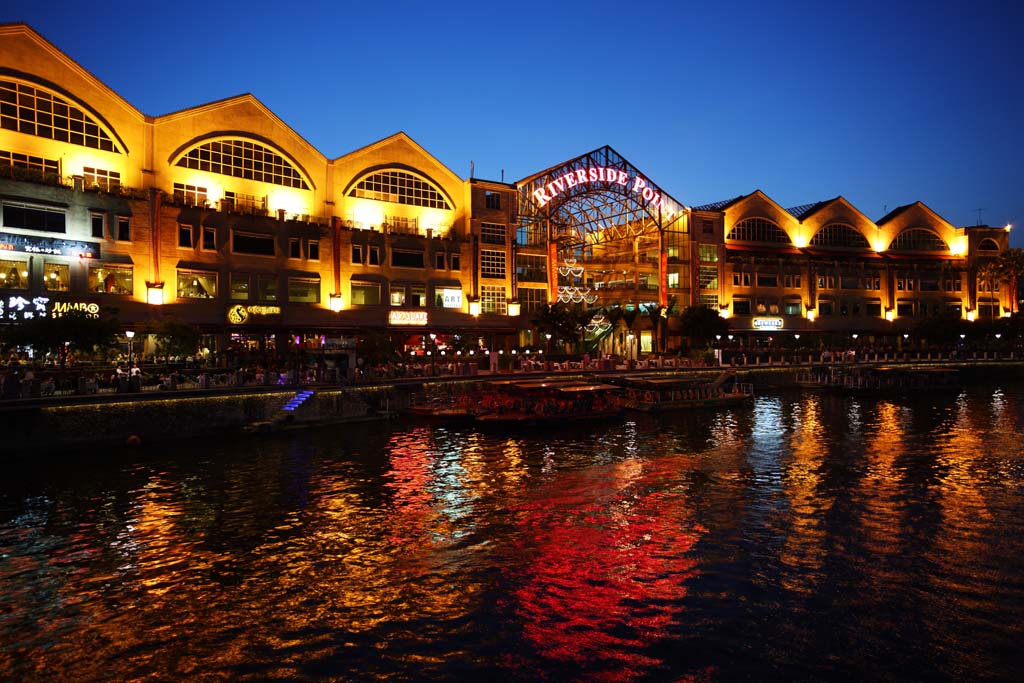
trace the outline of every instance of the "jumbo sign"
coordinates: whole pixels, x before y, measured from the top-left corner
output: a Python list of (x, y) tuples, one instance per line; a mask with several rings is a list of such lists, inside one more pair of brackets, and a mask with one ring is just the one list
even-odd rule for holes
[(580, 185), (600, 182), (627, 187), (631, 193), (639, 195), (646, 201), (665, 212), (670, 219), (679, 211), (666, 203), (663, 195), (651, 186), (648, 180), (639, 175), (632, 177), (625, 171), (613, 168), (601, 167), (590, 167), (570, 171), (553, 180), (543, 187), (534, 191), (532, 196), (541, 208), (568, 190)]

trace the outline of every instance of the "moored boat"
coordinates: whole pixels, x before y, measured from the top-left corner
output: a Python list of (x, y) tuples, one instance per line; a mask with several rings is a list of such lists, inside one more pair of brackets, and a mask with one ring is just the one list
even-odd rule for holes
[(625, 391), (622, 398), (622, 405), (627, 409), (645, 412), (661, 412), (690, 409), (723, 407), (746, 403), (754, 400), (753, 384), (735, 382), (735, 370), (722, 372), (715, 380), (710, 380), (688, 377), (650, 377), (627, 380)]
[(901, 393), (957, 387), (958, 370), (951, 368), (930, 367), (864, 366), (851, 366), (838, 365), (813, 368), (797, 377), (797, 383), (800, 387), (812, 390), (854, 394), (867, 393)]

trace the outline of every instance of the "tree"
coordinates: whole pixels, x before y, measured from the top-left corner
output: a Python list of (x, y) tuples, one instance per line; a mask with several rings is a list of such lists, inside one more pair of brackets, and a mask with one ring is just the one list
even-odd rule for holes
[(586, 311), (581, 304), (556, 303), (539, 308), (531, 321), (541, 335), (551, 334), (551, 347), (556, 347), (571, 342), (575, 345), (580, 339), (580, 330), (588, 323), (590, 316), (590, 312)]
[(201, 340), (201, 332), (197, 327), (172, 317), (165, 317), (158, 320), (148, 322), (142, 326), (142, 331), (154, 337), (157, 355), (185, 357), (193, 355), (198, 351)]
[(1006, 284), (1011, 314), (1015, 312), (1018, 298), (1018, 282), (1024, 275), (1024, 250), (1017, 248), (1008, 248), (993, 259), (984, 263), (979, 267), (978, 274), (979, 281), (992, 285), (997, 283)]
[(727, 320), (723, 318), (715, 311), (705, 306), (688, 306), (680, 316), (682, 332), (690, 341), (690, 346), (705, 348), (709, 345), (711, 339), (718, 335), (724, 335), (728, 333), (730, 328)]
[(4, 334), (4, 347), (7, 349), (15, 347), (31, 347), (36, 353), (60, 355), (64, 349), (84, 354), (100, 353), (114, 346), (118, 337), (120, 326), (116, 318), (91, 316), (83, 311), (72, 310), (59, 317), (46, 317), (34, 318), (9, 327)]

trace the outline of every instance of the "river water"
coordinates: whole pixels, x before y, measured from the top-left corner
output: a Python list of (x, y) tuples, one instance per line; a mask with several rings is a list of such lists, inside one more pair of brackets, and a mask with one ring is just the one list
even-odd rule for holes
[(623, 419), (515, 433), (397, 421), (327, 428), (7, 463), (0, 489), (0, 681), (235, 681), (496, 680), (532, 681), (933, 680), (1019, 680), (1024, 654), (1024, 386), (989, 384), (911, 398), (856, 398), (788, 392), (762, 394), (751, 407)]

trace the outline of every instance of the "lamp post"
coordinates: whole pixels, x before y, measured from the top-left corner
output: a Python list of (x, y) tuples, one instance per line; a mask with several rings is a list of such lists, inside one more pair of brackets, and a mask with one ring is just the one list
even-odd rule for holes
[(133, 339), (135, 335), (135, 330), (127, 330), (125, 333), (126, 338), (128, 339), (129, 359), (129, 372), (132, 368), (133, 348)]

